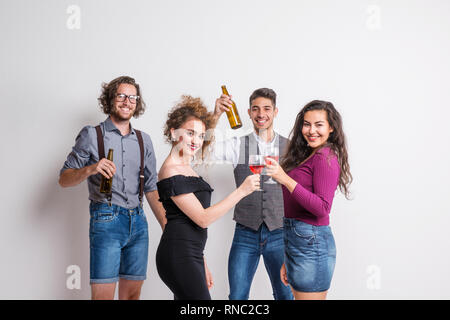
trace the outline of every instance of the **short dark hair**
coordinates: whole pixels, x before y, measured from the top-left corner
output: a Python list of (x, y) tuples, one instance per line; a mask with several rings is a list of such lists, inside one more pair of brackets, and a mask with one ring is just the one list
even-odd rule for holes
[(100, 106), (102, 110), (105, 114), (110, 115), (113, 109), (113, 102), (116, 96), (117, 90), (120, 84), (128, 84), (132, 85), (136, 88), (137, 94), (140, 98), (137, 102), (135, 112), (133, 116), (137, 118), (144, 113), (146, 105), (142, 98), (140, 89), (139, 84), (136, 83), (134, 78), (127, 76), (121, 76), (115, 79), (114, 79), (108, 83), (102, 83), (102, 93), (98, 99)]
[(266, 98), (271, 100), (274, 107), (276, 107), (276, 94), (274, 90), (267, 88), (259, 88), (261, 89), (256, 89), (251, 95), (249, 99), (249, 105), (251, 108), (252, 101), (260, 97)]

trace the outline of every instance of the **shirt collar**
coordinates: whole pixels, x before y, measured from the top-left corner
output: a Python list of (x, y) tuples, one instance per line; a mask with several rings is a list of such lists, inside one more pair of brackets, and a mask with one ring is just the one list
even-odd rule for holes
[[(104, 125), (105, 131), (113, 131), (115, 130), (120, 133), (120, 130), (116, 127), (112, 121), (110, 116), (107, 116), (109, 117), (105, 120)], [(134, 135), (135, 133), (134, 129), (131, 124), (131, 121), (130, 124), (130, 133)]]
[(265, 141), (258, 136), (254, 130), (253, 133), (253, 134), (257, 142), (261, 144), (270, 144), (270, 145), (274, 144), (274, 143), (278, 137), (278, 132), (277, 134), (274, 130), (274, 136), (272, 140), (273, 141), (267, 142)]

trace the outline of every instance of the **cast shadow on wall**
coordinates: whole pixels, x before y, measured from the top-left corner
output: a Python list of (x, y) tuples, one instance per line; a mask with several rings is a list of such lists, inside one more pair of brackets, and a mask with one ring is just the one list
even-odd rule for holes
[(45, 282), (53, 286), (51, 299), (90, 299), (89, 272), (89, 206), (87, 182), (85, 181), (74, 187), (62, 188), (59, 184), (59, 173), (75, 141), (75, 137), (86, 124), (95, 125), (99, 115), (95, 114), (77, 121), (79, 130), (61, 138), (62, 145), (55, 154), (49, 169), (46, 181), (42, 181), (42, 187), (38, 198), (37, 211), (38, 215), (33, 223), (35, 230), (50, 230), (50, 234), (42, 237), (47, 240), (46, 249), (54, 256), (54, 260), (46, 263), (50, 265), (48, 272), (44, 277), (49, 279)]

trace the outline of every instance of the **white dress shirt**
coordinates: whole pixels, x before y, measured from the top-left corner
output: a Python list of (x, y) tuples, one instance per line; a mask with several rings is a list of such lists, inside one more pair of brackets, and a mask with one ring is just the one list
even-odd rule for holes
[[(211, 155), (211, 160), (215, 163), (220, 163), (221, 161), (232, 164), (234, 169), (237, 165), (239, 160), (240, 150), (241, 137), (232, 137), (230, 139), (218, 142), (216, 142), (214, 146), (214, 150)], [(274, 136), (271, 142), (266, 142), (257, 135), (254, 130), (252, 133), (258, 143), (258, 147), (261, 155), (267, 154), (266, 150), (267, 151), (274, 148), (274, 145), (277, 140), (279, 136), (278, 133), (274, 132)]]

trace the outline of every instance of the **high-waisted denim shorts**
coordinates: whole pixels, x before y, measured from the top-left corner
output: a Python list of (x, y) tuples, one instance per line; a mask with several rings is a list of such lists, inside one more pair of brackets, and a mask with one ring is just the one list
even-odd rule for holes
[(316, 226), (294, 219), (284, 217), (285, 263), (288, 281), (292, 288), (297, 291), (304, 292), (318, 292), (327, 291), (330, 287), (332, 277), (334, 270), (336, 258), (336, 249), (333, 235), (329, 226)]

